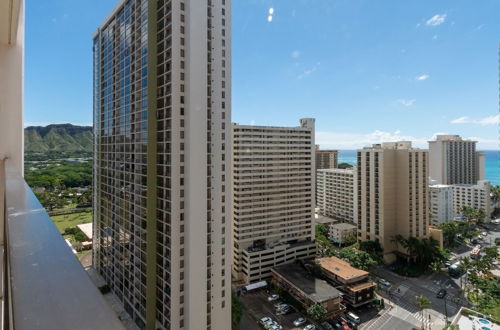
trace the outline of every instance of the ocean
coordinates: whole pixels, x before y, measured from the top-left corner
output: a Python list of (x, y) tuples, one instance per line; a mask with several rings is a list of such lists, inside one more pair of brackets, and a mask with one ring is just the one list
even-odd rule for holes
[[(490, 181), (492, 185), (500, 185), (500, 151), (496, 150), (483, 150), (485, 157), (485, 162), (486, 180)], [(356, 150), (339, 150), (339, 163), (348, 163), (352, 165), (356, 165)]]

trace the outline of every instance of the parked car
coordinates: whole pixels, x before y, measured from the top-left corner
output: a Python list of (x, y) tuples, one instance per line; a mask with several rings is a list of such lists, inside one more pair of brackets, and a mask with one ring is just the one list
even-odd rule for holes
[(283, 330), (283, 326), (282, 326), (276, 322), (268, 329), (271, 330)]
[(266, 328), (266, 325), (270, 325), (269, 326), (273, 323), (273, 320), (269, 317), (265, 317), (261, 318), (259, 322), (260, 324), (261, 325)]
[(302, 329), (304, 330), (317, 330), (316, 326), (311, 324), (307, 325), (307, 326)]
[(436, 297), (442, 299), (446, 296), (447, 292), (445, 289), (441, 289), (437, 292)]
[(333, 327), (333, 328), (338, 330), (342, 329), (342, 325), (338, 322), (336, 321), (329, 321), (329, 322)]
[(481, 232), (482, 236), (486, 237), (487, 235), (488, 237), (488, 233), (486, 232), (482, 232), (482, 234)]
[(268, 296), (267, 300), (270, 302), (278, 300), (280, 298), (279, 295), (275, 294), (274, 294), (270, 296)]
[(287, 306), (287, 304), (282, 302), (279, 302), (275, 304), (274, 307), (276, 310), (277, 310), (285, 306)]
[(323, 328), (325, 330), (334, 330), (334, 329), (328, 322), (325, 322), (321, 323), (321, 328)]
[(347, 319), (352, 321), (357, 324), (360, 324), (361, 322), (360, 318), (355, 314), (351, 312), (348, 312), (346, 315), (346, 317)]
[(307, 321), (304, 317), (300, 317), (293, 322), (294, 326), (300, 326), (306, 323)]

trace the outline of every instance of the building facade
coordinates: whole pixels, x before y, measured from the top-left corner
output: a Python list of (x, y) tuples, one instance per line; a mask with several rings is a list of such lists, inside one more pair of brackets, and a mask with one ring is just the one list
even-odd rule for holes
[(462, 208), (465, 206), (473, 208), (477, 210), (484, 210), (485, 218), (481, 220), (487, 221), (490, 217), (492, 211), (490, 194), (491, 190), (491, 185), (489, 181), (483, 180), (474, 185), (468, 185), (462, 184), (452, 185), (451, 187), (453, 191), (453, 207), (456, 214), (462, 214)]
[(356, 204), (357, 196), (356, 192), (357, 184), (356, 167), (349, 169), (321, 169), (316, 171), (316, 202), (317, 212), (322, 215), (327, 216), (339, 221), (356, 223), (357, 219), (356, 214), (357, 209)]
[(230, 245), (231, 189), (228, 171), (230, 167), (231, 78), (231, 1), (185, 0), (156, 1), (152, 0), (125, 0), (120, 2), (94, 35), (94, 240), (93, 265), (141, 329), (229, 329), (231, 321), (230, 264)]
[(454, 192), (452, 186), (448, 185), (436, 184), (429, 186), (429, 200), (431, 223), (433, 225), (437, 225), (441, 223), (446, 222), (452, 221), (455, 217), (454, 206)]
[(332, 241), (338, 244), (344, 244), (348, 242), (353, 238), (356, 239), (357, 235), (357, 226), (353, 224), (347, 223), (336, 223), (328, 225), (328, 238)]
[(458, 135), (437, 135), (436, 141), (429, 141), (429, 172), (431, 179), (436, 181), (437, 184), (476, 184), (478, 180), (484, 180), (484, 154), (476, 151), (476, 147), (477, 141), (468, 140), (464, 140)]
[(253, 126), (233, 124), (232, 186), (233, 192), (233, 277), (248, 284), (270, 278), (272, 267), (301, 258), (315, 256), (314, 231), (313, 223), (314, 215), (314, 173), (315, 169), (314, 144), (314, 119), (301, 119), (299, 127), (281, 127)]
[(320, 146), (316, 144), (316, 169), (332, 169), (337, 168), (338, 164), (338, 150), (320, 150)]
[(402, 248), (393, 243), (393, 238), (397, 235), (401, 235), (406, 238), (410, 237), (423, 238), (427, 236), (427, 228), (429, 224), (428, 207), (428, 151), (411, 147), (411, 142), (403, 141), (378, 144), (357, 151), (358, 168), (357, 172), (358, 180), (357, 196), (358, 200), (358, 241), (375, 240), (379, 241), (383, 249), (385, 262), (392, 262), (395, 258), (395, 251)]

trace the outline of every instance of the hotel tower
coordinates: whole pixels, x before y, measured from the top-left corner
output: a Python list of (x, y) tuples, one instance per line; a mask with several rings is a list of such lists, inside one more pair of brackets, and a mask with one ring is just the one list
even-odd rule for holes
[(98, 29), (93, 39), (94, 61), (94, 241), (93, 260), (94, 266), (140, 329), (230, 329), (231, 316), (230, 267), (230, 233), (231, 191), (229, 174), (231, 119), (231, 57), (231, 0), (128, 0), (121, 1)]

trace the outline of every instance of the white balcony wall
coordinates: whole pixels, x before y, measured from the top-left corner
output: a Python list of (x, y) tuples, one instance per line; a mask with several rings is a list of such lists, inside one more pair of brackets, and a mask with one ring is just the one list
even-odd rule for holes
[(23, 174), (23, 147), (24, 143), (23, 124), (24, 54), (24, 1), (20, 0), (0, 0), (0, 159), (8, 158), (5, 163), (7, 174)]

